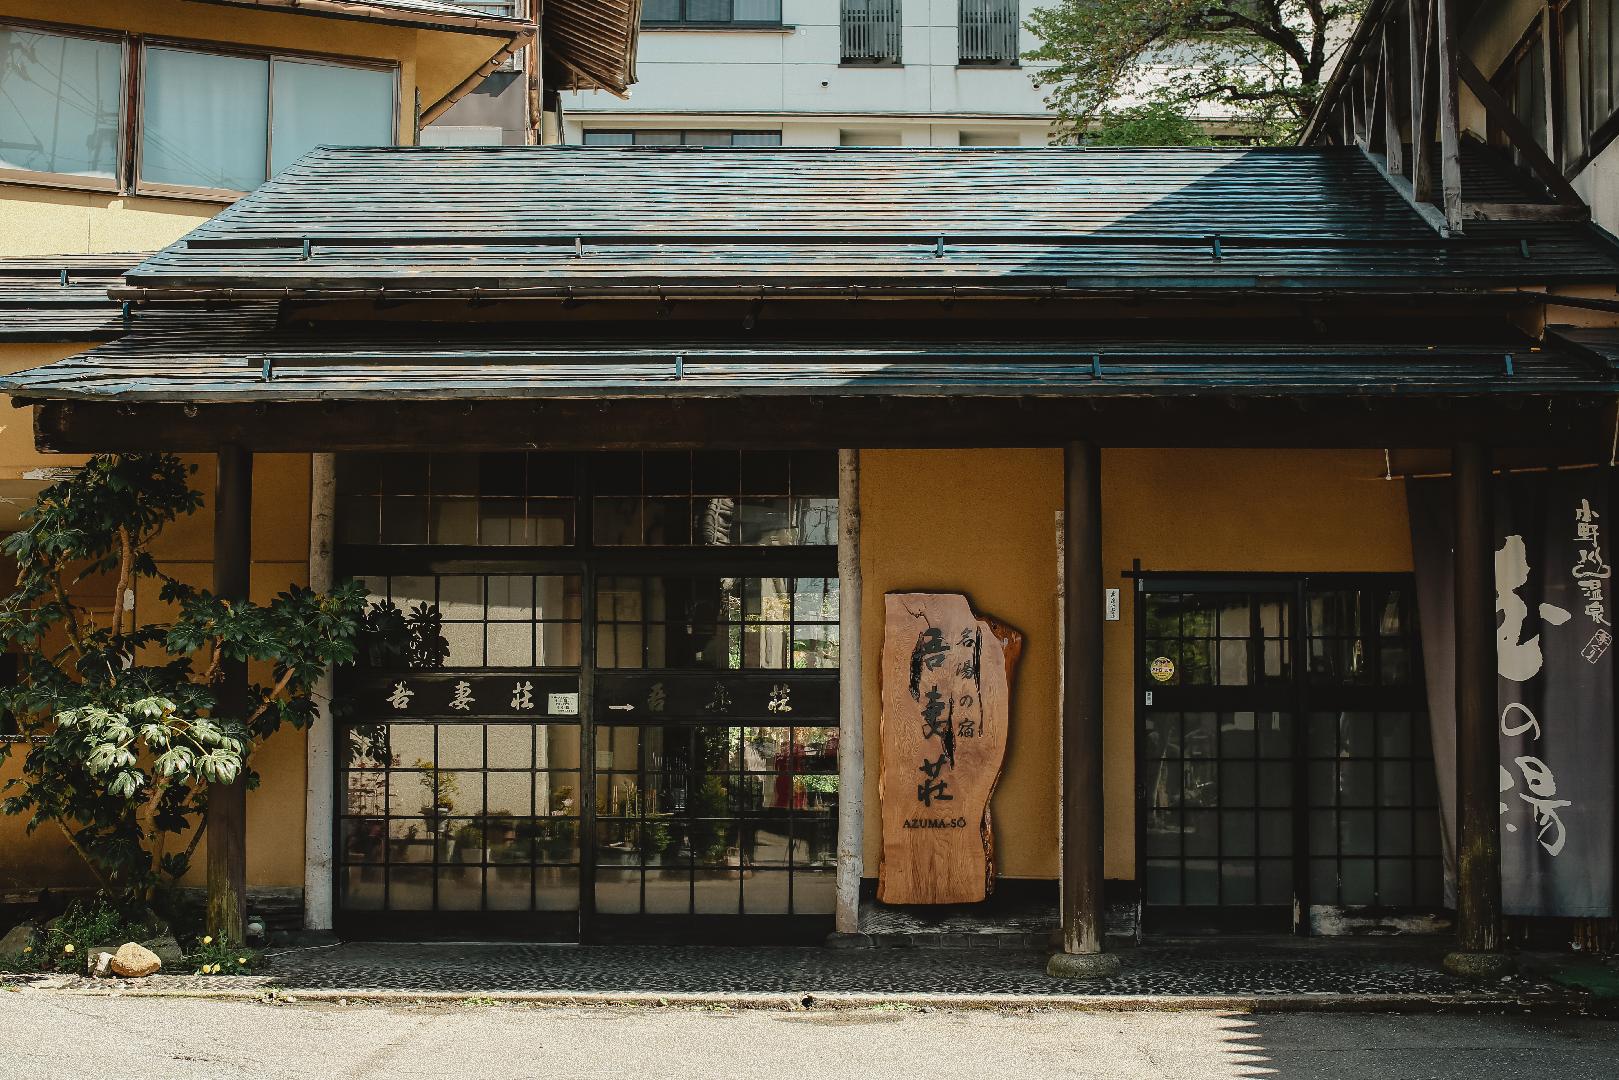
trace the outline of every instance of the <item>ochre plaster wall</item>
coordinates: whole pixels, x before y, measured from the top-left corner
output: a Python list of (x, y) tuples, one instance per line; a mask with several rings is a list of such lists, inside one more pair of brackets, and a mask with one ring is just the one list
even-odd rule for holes
[[(865, 873), (875, 877), (880, 840), (877, 795), (879, 684), (883, 594), (890, 591), (959, 591), (968, 595), (978, 609), (1010, 622), (1025, 634), (1026, 645), (1014, 690), (1011, 743), (993, 807), (999, 874), (1011, 878), (1057, 877), (1058, 712), (1056, 515), (1062, 504), (1062, 462), (1059, 450), (865, 451), (861, 455), (864, 688), (867, 763)], [(1129, 582), (1120, 576), (1138, 558), (1147, 571), (1408, 571), (1410, 552), (1403, 484), (1382, 479), (1384, 462), (1379, 452), (1187, 450), (1108, 450), (1103, 453), (1104, 585), (1121, 588), (1122, 618), (1105, 626), (1105, 874), (1111, 879), (1134, 878), (1133, 607)]]
[[(263, 779), (259, 788), (249, 793), (247, 834), (248, 884), (255, 886), (301, 886), (304, 879), (303, 825), (306, 772), (304, 733), (288, 729), (271, 739), (254, 754), (254, 765)], [(251, 597), (262, 604), (292, 584), (307, 585), (310, 490), (310, 459), (305, 455), (256, 455), (254, 467)], [(91, 880), (55, 828), (46, 827), (31, 838), (24, 835), (22, 819), (0, 816), (0, 895), (51, 886), (89, 884)], [(165, 571), (182, 580), (206, 587), (212, 582), (212, 501), (198, 512), (171, 525), (153, 547)], [(136, 599), (136, 619), (160, 621), (165, 618), (154, 581), (139, 582)], [(211, 457), (187, 458), (198, 466), (192, 484), (210, 499), (214, 484), (214, 463)], [(204, 882), (206, 843), (200, 843), (187, 884)], [(15, 761), (0, 769), (0, 783), (17, 773)], [(255, 671), (254, 678), (265, 682), (268, 671)]]
[[(501, 45), (494, 38), (172, 0), (78, 0), (68, 8), (54, 0), (11, 0), (0, 17), (82, 27), (97, 27), (198, 42), (237, 43), (292, 51), (395, 62), (400, 68), (399, 142), (414, 142), (414, 106), (418, 88), (425, 103), (435, 101), (472, 72)], [(130, 196), (0, 181), (0, 258), (63, 254), (142, 252), (164, 247), (225, 207), (224, 202), (153, 196)], [(254, 762), (265, 779), (248, 803), (248, 879), (252, 885), (302, 885), (303, 878), (304, 736), (289, 730), (262, 746)], [(255, 463), (253, 599), (264, 601), (292, 583), (307, 584), (309, 460), (305, 455), (260, 456)], [(0, 816), (0, 894), (53, 885), (87, 884), (91, 880), (53, 827), (25, 837), (20, 819)], [(211, 582), (211, 510), (206, 507), (193, 518), (176, 524), (158, 545), (158, 555), (173, 574), (201, 584)], [(0, 481), (18, 481), (29, 468), (77, 464), (82, 457), (42, 454), (33, 448), (31, 412), (15, 409), (0, 395)], [(84, 344), (0, 344), (0, 370), (9, 373), (53, 361), (90, 347)], [(152, 617), (156, 591), (148, 583), (137, 595), (137, 617)], [(207, 495), (213, 491), (212, 459), (203, 458), (194, 484)], [(0, 784), (17, 773), (14, 761), (0, 768)], [(205, 843), (195, 865), (204, 866)]]

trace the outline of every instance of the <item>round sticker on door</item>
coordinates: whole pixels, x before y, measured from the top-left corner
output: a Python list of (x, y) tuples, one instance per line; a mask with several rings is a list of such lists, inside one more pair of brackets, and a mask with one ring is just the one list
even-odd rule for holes
[(1175, 663), (1168, 657), (1160, 656), (1151, 661), (1149, 668), (1150, 676), (1160, 683), (1168, 683), (1175, 677)]

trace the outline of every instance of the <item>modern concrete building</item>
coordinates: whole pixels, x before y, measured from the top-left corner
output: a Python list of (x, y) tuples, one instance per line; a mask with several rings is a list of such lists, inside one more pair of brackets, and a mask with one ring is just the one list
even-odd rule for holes
[(563, 94), (564, 142), (628, 145), (894, 145), (919, 146), (1044, 145), (1051, 127), (1043, 98), (1019, 57), (1037, 44), (1022, 24), (1038, 0), (685, 0), (645, 0), (639, 58), (639, 82), (625, 99), (602, 91)]

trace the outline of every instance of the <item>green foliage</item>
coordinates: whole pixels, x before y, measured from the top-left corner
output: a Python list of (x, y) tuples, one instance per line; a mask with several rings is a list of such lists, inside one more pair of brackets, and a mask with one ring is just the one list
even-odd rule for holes
[[(165, 574), (149, 549), (165, 525), (200, 508), (203, 497), (189, 486), (190, 468), (169, 454), (99, 455), (71, 478), (45, 489), (24, 516), (28, 526), (5, 541), (4, 549), (20, 567), (15, 591), (0, 602), (0, 641), (21, 653), (18, 685), (0, 691), (0, 707), (15, 719), (24, 739), (0, 743), (0, 761), (25, 747), (20, 775), (7, 783), (0, 811), (28, 817), (28, 829), (54, 822), (121, 905), (145, 907), (159, 881), (184, 874), (191, 851), (166, 852), (167, 841), (202, 821), (208, 783), (258, 782), (250, 763), (253, 747), (286, 723), (303, 728), (317, 713), (311, 687), (332, 665), (352, 662), (365, 599), (364, 588), (350, 581), (325, 596), (294, 585), (266, 605), (228, 601)], [(272, 685), (252, 685), (242, 715), (221, 714), (216, 692), (227, 661), (261, 661), (271, 665)], [(129, 601), (142, 578), (155, 584), (172, 620), (137, 623)], [(109, 594), (110, 603), (99, 618), (85, 597)]]
[(727, 817), (729, 813), (729, 795), (720, 778), (711, 777), (706, 779), (693, 796), (693, 821), (690, 828), (690, 843), (695, 857), (704, 860), (713, 860), (723, 856), (727, 848), (728, 837), (725, 822), (712, 819)]
[(1202, 124), (1186, 114), (1173, 102), (1157, 101), (1146, 104), (1103, 113), (1084, 138), (1085, 145), (1110, 146), (1144, 146), (1149, 147), (1214, 145), (1214, 141)]
[(91, 898), (76, 900), (56, 919), (43, 929), (36, 929), (31, 941), (20, 954), (0, 958), (0, 971), (19, 973), (53, 972), (84, 975), (95, 951), (104, 948), (110, 951), (125, 942), (148, 940), (160, 931), (148, 911), (131, 906), (120, 898), (100, 893)]
[(185, 958), (185, 962), (200, 976), (214, 976), (252, 973), (269, 965), (266, 956), (260, 951), (243, 947), (207, 935), (199, 940)]
[(1316, 101), (1335, 49), (1342, 47), (1367, 0), (1055, 0), (1032, 13), (1026, 26), (1043, 43), (1026, 58), (1044, 65), (1033, 73), (1037, 85), (1047, 90), (1047, 102), (1059, 118), (1059, 136), (1078, 143), (1120, 99), (1170, 105), (1183, 114), (1216, 109), (1260, 142), (1290, 142)]

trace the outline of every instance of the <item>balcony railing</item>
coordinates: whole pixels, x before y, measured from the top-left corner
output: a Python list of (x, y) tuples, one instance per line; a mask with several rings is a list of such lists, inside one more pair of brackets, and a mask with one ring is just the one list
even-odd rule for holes
[(842, 0), (842, 62), (847, 63), (896, 65), (902, 63), (902, 33), (901, 0)]
[(971, 65), (1015, 64), (1019, 57), (1019, 5), (1017, 0), (959, 0), (959, 64)]

